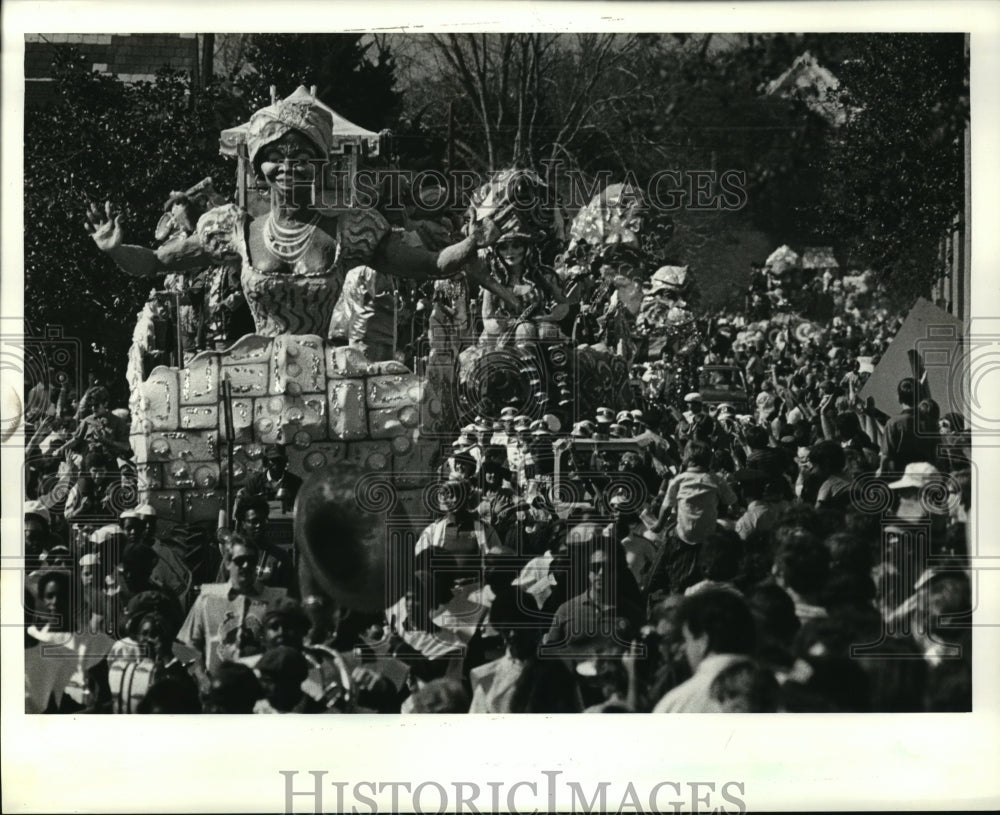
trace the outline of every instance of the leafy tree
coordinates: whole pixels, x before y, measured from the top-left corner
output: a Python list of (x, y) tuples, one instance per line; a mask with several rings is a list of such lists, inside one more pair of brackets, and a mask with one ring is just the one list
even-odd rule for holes
[(393, 55), (383, 39), (368, 37), (362, 34), (253, 34), (244, 45), (243, 58), (252, 70), (241, 72), (234, 80), (235, 86), (245, 95), (248, 109), (255, 110), (270, 103), (269, 86), (274, 85), (280, 98), (289, 95), (300, 85), (317, 87), (318, 98), (354, 123), (376, 131), (392, 126), (398, 117), (400, 96), (395, 89), (395, 67)]
[(78, 53), (70, 53), (54, 75), (55, 99), (47, 106), (25, 110), (25, 318), (37, 331), (48, 325), (62, 326), (65, 336), (85, 338), (84, 367), (124, 390), (123, 374), (134, 320), (155, 281), (131, 279), (100, 254), (84, 229), (86, 205), (111, 200), (124, 213), (129, 241), (152, 246), (155, 227), (168, 194), (211, 175), (219, 192), (232, 193), (236, 165), (218, 155), (218, 131), (241, 121), (246, 111), (220, 83), (211, 84), (192, 97), (187, 76), (163, 70), (154, 81), (126, 85), (115, 77), (92, 72)]
[(941, 274), (940, 241), (952, 229), (964, 203), (964, 139), (969, 117), (969, 72), (962, 34), (884, 34), (858, 36), (855, 59), (845, 60), (839, 67), (843, 104), (852, 112), (845, 126), (834, 134), (815, 217), (825, 219), (836, 238), (861, 262), (868, 264), (892, 289), (909, 294), (929, 287)]

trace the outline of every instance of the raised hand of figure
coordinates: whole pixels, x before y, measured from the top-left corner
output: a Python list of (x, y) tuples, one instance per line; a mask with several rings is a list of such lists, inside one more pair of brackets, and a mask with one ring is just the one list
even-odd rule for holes
[(500, 237), (501, 233), (495, 222), (489, 218), (485, 218), (476, 222), (472, 227), (471, 233), (477, 248), (486, 248), (493, 245)]
[(109, 252), (123, 244), (124, 232), (122, 225), (122, 215), (114, 210), (110, 201), (106, 201), (103, 211), (94, 204), (89, 204), (85, 227), (99, 249), (104, 252)]

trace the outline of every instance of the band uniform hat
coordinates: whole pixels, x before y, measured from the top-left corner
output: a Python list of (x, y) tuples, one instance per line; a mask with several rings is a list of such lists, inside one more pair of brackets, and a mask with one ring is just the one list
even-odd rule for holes
[(690, 392), (684, 396), (684, 401), (687, 403), (702, 402), (703, 400), (701, 394), (697, 392)]
[(615, 414), (610, 408), (604, 407), (599, 407), (596, 412), (597, 422), (601, 424), (610, 424), (614, 422), (615, 418)]
[(547, 425), (549, 430), (554, 434), (559, 432), (562, 428), (562, 422), (553, 414), (550, 413), (543, 415), (542, 419)]

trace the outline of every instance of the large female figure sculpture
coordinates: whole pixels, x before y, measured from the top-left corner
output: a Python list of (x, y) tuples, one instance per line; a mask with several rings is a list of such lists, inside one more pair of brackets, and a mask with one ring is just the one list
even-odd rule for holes
[(270, 209), (265, 217), (253, 218), (233, 204), (215, 208), (201, 217), (194, 235), (154, 250), (125, 243), (121, 218), (108, 203), (103, 211), (91, 206), (87, 227), (97, 246), (130, 275), (144, 276), (198, 269), (220, 260), (238, 258), (242, 266), (241, 281), (259, 335), (304, 334), (328, 335), (330, 320), (347, 271), (362, 264), (394, 276), (424, 279), (451, 277), (463, 270), (485, 288), (514, 304), (515, 298), (472, 263), (478, 250), (491, 244), (499, 233), (489, 220), (476, 223), (466, 238), (436, 253), (405, 244), (379, 213), (370, 209), (326, 209), (323, 202), (323, 170), (330, 150), (334, 122), (303, 87), (293, 95), (255, 113), (250, 120), (247, 149), (252, 166), (265, 179), (272, 192)]

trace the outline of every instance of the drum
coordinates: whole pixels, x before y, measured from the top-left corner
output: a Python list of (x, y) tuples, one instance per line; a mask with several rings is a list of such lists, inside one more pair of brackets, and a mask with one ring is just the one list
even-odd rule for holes
[(137, 714), (138, 705), (145, 697), (149, 689), (159, 677), (156, 663), (150, 659), (133, 656), (112, 660), (109, 666), (109, 682), (112, 698), (112, 712), (118, 714)]

